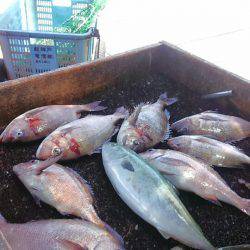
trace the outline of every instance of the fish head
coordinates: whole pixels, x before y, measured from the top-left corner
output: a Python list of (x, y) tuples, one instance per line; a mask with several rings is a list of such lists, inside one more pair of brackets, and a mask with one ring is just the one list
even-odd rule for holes
[(140, 156), (145, 159), (149, 160), (157, 158), (163, 155), (164, 154), (164, 150), (158, 149), (150, 149), (142, 153), (140, 153)]
[(66, 139), (62, 137), (58, 136), (56, 136), (52, 138), (45, 138), (45, 139), (40, 145), (36, 153), (36, 157), (41, 160), (47, 160), (45, 159), (56, 157), (64, 154), (64, 153), (68, 147), (68, 143)]
[(176, 122), (171, 125), (171, 129), (175, 131), (180, 134), (188, 134), (190, 125), (192, 124), (192, 119), (187, 118), (183, 118), (185, 119), (182, 119)]
[(136, 152), (140, 152), (144, 151), (145, 145), (144, 139), (135, 133), (133, 134), (129, 133), (131, 134), (125, 135), (122, 141), (122, 145)]
[(32, 170), (34, 170), (40, 163), (40, 161), (38, 160), (31, 160), (31, 161), (23, 163), (18, 164), (13, 167), (13, 170), (16, 175), (19, 176), (26, 174), (28, 174), (32, 172)]
[(10, 123), (5, 129), (2, 133), (0, 137), (0, 142), (6, 143), (9, 142), (21, 141), (25, 141), (30, 137), (29, 130), (27, 129), (25, 124), (20, 124), (20, 122), (15, 122), (17, 123)]
[(183, 140), (183, 137), (181, 136), (177, 137), (175, 137), (168, 140), (167, 143), (169, 147), (175, 150), (180, 150), (184, 145), (188, 143), (188, 141), (187, 140)]

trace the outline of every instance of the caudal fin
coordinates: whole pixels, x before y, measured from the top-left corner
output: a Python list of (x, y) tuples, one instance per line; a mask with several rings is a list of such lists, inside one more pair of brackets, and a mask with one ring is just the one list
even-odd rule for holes
[(97, 101), (83, 105), (79, 105), (82, 107), (79, 109), (82, 109), (78, 112), (85, 111), (100, 111), (106, 109), (107, 107), (99, 105), (102, 102), (100, 101)]
[(249, 199), (241, 198), (240, 201), (237, 206), (241, 211), (245, 213), (249, 216), (250, 216), (250, 201)]
[(123, 118), (127, 118), (129, 114), (128, 110), (126, 109), (122, 106), (122, 107), (117, 108), (114, 114), (114, 115), (119, 116), (119, 117), (125, 119)]
[(105, 222), (104, 228), (105, 226), (105, 228), (113, 237), (113, 238), (116, 242), (121, 248), (118, 248), (122, 250), (125, 249), (124, 246), (123, 238), (112, 228), (107, 224)]
[(245, 250), (250, 249), (250, 244), (244, 244), (240, 245), (231, 246), (221, 247), (217, 249), (219, 250)]
[(179, 100), (177, 99), (179, 98), (169, 98), (168, 99), (167, 94), (166, 92), (162, 94), (159, 96), (158, 102), (159, 101), (160, 101), (164, 103), (166, 107), (167, 106), (171, 105)]

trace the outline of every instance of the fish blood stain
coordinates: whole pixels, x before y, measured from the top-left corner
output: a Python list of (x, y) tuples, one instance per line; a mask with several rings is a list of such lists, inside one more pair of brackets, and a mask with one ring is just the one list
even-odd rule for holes
[(123, 162), (122, 160), (121, 166), (125, 169), (130, 170), (128, 171), (134, 172), (134, 168), (130, 162), (126, 160), (124, 160)]

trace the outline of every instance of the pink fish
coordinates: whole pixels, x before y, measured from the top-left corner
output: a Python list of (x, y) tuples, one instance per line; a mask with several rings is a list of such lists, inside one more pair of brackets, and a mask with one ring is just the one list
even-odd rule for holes
[(99, 151), (102, 145), (114, 135), (118, 131), (117, 123), (122, 120), (126, 117), (128, 112), (125, 108), (122, 107), (117, 109), (115, 113), (111, 115), (89, 115), (81, 119), (72, 122), (60, 127), (53, 132), (43, 140), (37, 151), (36, 155), (38, 159), (44, 160), (62, 154), (61, 160), (75, 159), (80, 157), (84, 155), (90, 155), (94, 153)]
[(135, 110), (130, 116), (129, 118), (124, 121), (118, 134), (117, 139), (117, 143), (121, 145), (125, 146), (137, 152), (142, 152), (151, 147), (164, 140), (168, 138), (169, 132), (169, 114), (166, 110), (166, 107), (176, 102), (178, 100), (175, 98), (168, 98), (166, 93), (163, 93), (155, 103), (151, 104), (139, 105)]
[(241, 197), (233, 191), (214, 169), (202, 162), (201, 162), (194, 158), (181, 152), (170, 150), (153, 149), (146, 152), (139, 154), (160, 172), (176, 187), (180, 189), (188, 191), (193, 192), (203, 198), (211, 201), (220, 205), (219, 200), (235, 206), (248, 215), (250, 215), (250, 200)]
[(88, 185), (84, 179), (71, 169), (54, 163), (60, 156), (53, 159), (49, 159), (45, 161), (32, 161), (19, 164), (13, 167), (13, 170), (18, 177), (29, 191), (35, 199), (41, 200), (46, 203), (54, 207), (62, 214), (71, 214), (90, 221), (99, 225), (103, 225), (103, 223), (97, 215), (93, 206), (93, 202), (92, 193)]
[(238, 117), (220, 114), (213, 111), (207, 111), (191, 116), (182, 119), (172, 124), (171, 128), (181, 134), (192, 135), (201, 135), (224, 142), (228, 142), (237, 141), (250, 136), (250, 122)]
[(100, 106), (100, 101), (95, 102), (83, 105), (53, 105), (45, 106), (30, 110), (23, 114), (17, 117), (7, 126), (3, 132), (0, 137), (0, 142), (7, 142), (22, 141), (22, 142), (33, 141), (45, 137), (52, 132), (58, 127), (78, 119), (81, 117), (81, 112), (86, 111), (88, 112), (93, 111), (99, 111), (104, 109), (107, 107)]
[(22, 224), (16, 224), (8, 223), (0, 214), (0, 246), (2, 250), (56, 250), (81, 250), (85, 249), (92, 250), (120, 250), (124, 249), (122, 240), (120, 236), (108, 226), (100, 227), (90, 222), (77, 219), (74, 220), (70, 219), (57, 219), (34, 221)]

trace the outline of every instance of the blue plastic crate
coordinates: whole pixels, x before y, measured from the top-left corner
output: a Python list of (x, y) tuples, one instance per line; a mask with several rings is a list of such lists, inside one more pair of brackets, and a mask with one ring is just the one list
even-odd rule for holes
[(69, 0), (67, 5), (61, 6), (55, 5), (56, 0), (21, 0), (15, 2), (0, 18), (1, 27), (0, 28), (0, 42), (5, 63), (9, 79), (13, 79), (43, 72), (70, 65), (95, 59), (95, 50), (99, 41), (98, 32), (93, 26), (86, 34), (53, 33), (54, 27), (58, 27), (73, 14), (75, 14), (87, 6), (92, 1), (86, 0)]

